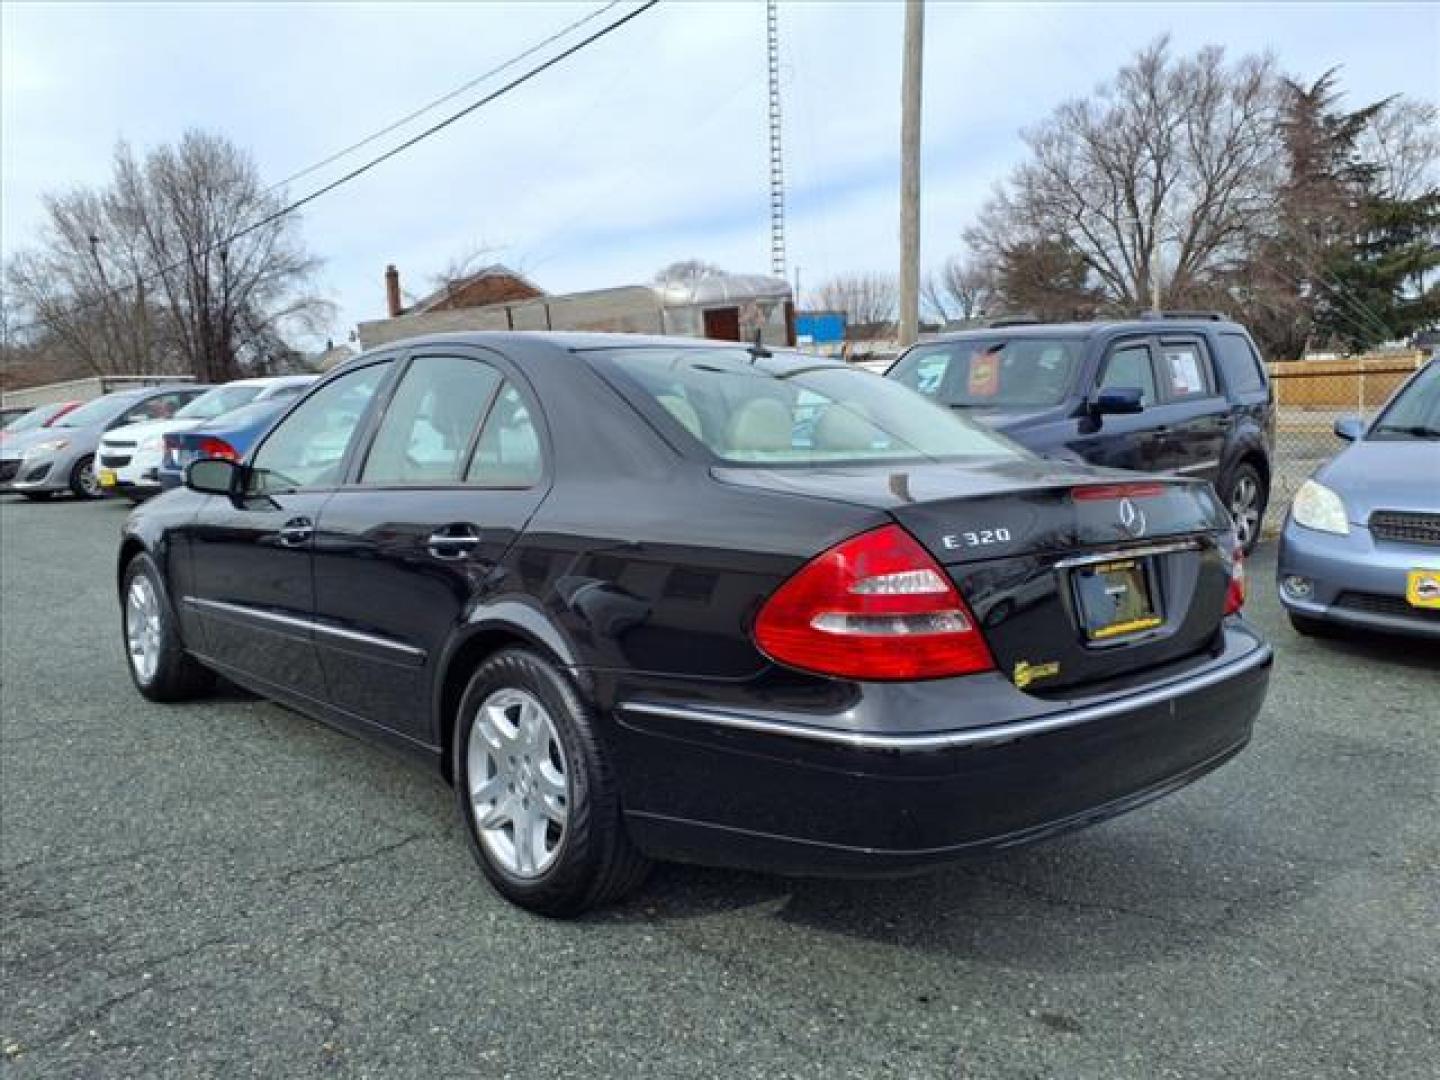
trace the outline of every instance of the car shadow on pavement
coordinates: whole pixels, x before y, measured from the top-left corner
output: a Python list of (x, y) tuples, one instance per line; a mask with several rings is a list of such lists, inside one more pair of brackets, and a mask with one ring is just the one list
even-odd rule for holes
[[(1239, 849), (1223, 831), (1205, 836), (1198, 820), (1195, 829), (1115, 823), (1022, 849), (975, 857), (923, 875), (888, 879), (800, 879), (671, 865), (661, 865), (638, 895), (620, 907), (590, 916), (598, 921), (651, 923), (686, 934), (710, 921), (732, 922), (735, 915), (748, 915), (755, 923), (790, 928), (798, 927), (1011, 968), (1054, 971), (1114, 969), (1171, 956), (1213, 950), (1216, 936), (1250, 938), (1256, 923), (1282, 914), (1322, 886), (1315, 869), (1251, 844)], [(758, 928), (744, 939), (760, 945), (766, 931)]]
[(1414, 670), (1428, 671), (1440, 674), (1440, 642), (1397, 635), (1376, 634), (1366, 637), (1338, 633), (1333, 636), (1308, 637), (1289, 631), (1289, 639), (1279, 651), (1281, 662), (1291, 649), (1308, 649), (1308, 655), (1317, 656), (1329, 652), (1354, 660), (1392, 665)]

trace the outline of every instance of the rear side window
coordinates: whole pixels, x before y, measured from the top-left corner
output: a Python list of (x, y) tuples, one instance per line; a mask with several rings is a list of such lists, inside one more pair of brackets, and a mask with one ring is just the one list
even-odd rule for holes
[(502, 378), (492, 366), (469, 357), (421, 356), (414, 359), (389, 402), (362, 471), (360, 483), (418, 485), (459, 481), (473, 436)]
[(1240, 334), (1218, 334), (1218, 360), (1228, 388), (1233, 392), (1241, 393), (1262, 390), (1265, 386), (1260, 359), (1248, 340)]
[(1213, 381), (1208, 371), (1208, 360), (1198, 344), (1193, 342), (1162, 342), (1160, 348), (1160, 378), (1166, 398), (1172, 400), (1203, 396), (1210, 394)]
[(469, 482), (488, 487), (528, 487), (540, 481), (543, 467), (539, 435), (528, 404), (512, 384), (506, 382), (486, 418), (465, 478)]
[(391, 363), (385, 361), (354, 370), (334, 378), (299, 405), (270, 433), (251, 462), (250, 493), (254, 494), (336, 484), (341, 480), (340, 468), (352, 437)]

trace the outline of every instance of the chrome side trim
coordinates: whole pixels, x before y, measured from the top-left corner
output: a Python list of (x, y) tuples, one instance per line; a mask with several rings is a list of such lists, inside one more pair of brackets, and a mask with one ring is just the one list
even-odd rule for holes
[(823, 742), (855, 749), (900, 752), (922, 752), (993, 745), (1096, 721), (1166, 702), (1183, 695), (1200, 691), (1269, 664), (1273, 656), (1270, 646), (1261, 644), (1254, 651), (1235, 662), (1141, 692), (1090, 706), (1031, 719), (967, 730), (907, 735), (845, 731), (789, 721), (728, 713), (703, 707), (666, 705), (648, 702), (629, 702), (619, 705), (621, 712), (694, 722), (758, 733)]
[(413, 662), (423, 662), (426, 655), (423, 650), (371, 634), (331, 626), (305, 619), (262, 610), (247, 606), (186, 596), (181, 601), (188, 607), (218, 614), (236, 616), (246, 619), (275, 624), (387, 650), (403, 655)]
[(1220, 459), (1213, 459), (1189, 465), (1178, 467), (1171, 471), (1175, 474), (1186, 474), (1202, 472), (1219, 469), (1220, 463)]
[(1055, 569), (1061, 570), (1143, 556), (1158, 555), (1198, 550), (1200, 546), (1199, 541), (1187, 540), (1167, 543), (1155, 543), (1125, 548), (1116, 549), (1100, 553), (1072, 557), (1057, 561), (1054, 565)]

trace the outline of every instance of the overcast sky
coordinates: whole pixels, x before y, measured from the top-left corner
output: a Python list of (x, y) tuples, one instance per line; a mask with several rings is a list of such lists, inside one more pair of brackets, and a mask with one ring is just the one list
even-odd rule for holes
[[(764, 4), (743, 2), (704, 4), (670, 0), (523, 88), (307, 208), (302, 227), (308, 246), (325, 260), (321, 286), (340, 307), (333, 334), (342, 341), (357, 320), (384, 316), (383, 269), (396, 262), (408, 292), (423, 293), (451, 257), (481, 246), (554, 292), (641, 282), (670, 260), (699, 256), (733, 270), (768, 272), (769, 248)], [(547, 3), (189, 4), (28, 4), (5, 1), (3, 10), (3, 197), (0, 238), (7, 253), (35, 238), (42, 191), (103, 183), (117, 138), (145, 148), (195, 126), (221, 132), (253, 153), (266, 180), (282, 179), (494, 66), (599, 5)], [(1338, 65), (1352, 104), (1398, 93), (1440, 101), (1440, 5), (1247, 3), (989, 5), (930, 1), (926, 21), (922, 245), (927, 266), (950, 254), (991, 186), (1023, 152), (1017, 135), (1067, 97), (1085, 94), (1157, 34), (1169, 32), (1180, 50), (1218, 43), (1234, 54), (1272, 50), (1287, 70), (1308, 79)], [(808, 287), (835, 273), (895, 266), (902, 5), (784, 1), (780, 5), (790, 261)], [(293, 185), (298, 196), (361, 160), (357, 157)]]

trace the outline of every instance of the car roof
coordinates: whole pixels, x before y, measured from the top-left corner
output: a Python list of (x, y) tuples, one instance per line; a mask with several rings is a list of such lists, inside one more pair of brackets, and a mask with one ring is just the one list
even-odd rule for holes
[[(339, 371), (370, 361), (379, 355), (403, 349), (443, 345), (465, 345), (503, 349), (507, 346), (522, 349), (538, 346), (569, 352), (582, 352), (615, 349), (679, 348), (684, 349), (704, 349), (727, 348), (742, 350), (753, 347), (749, 343), (676, 336), (570, 331), (461, 331), (424, 335), (387, 343), (365, 352), (332, 370)], [(791, 347), (766, 345), (766, 349), (776, 355), (791, 353), (808, 363), (844, 367), (843, 362), (796, 353)]]
[(1076, 322), (1030, 322), (972, 328), (927, 335), (918, 344), (927, 344), (946, 341), (985, 340), (997, 338), (1072, 338), (1078, 340), (1124, 332), (1164, 333), (1169, 332), (1197, 332), (1220, 329), (1230, 332), (1243, 332), (1243, 327), (1234, 321), (1197, 317), (1193, 318), (1174, 318), (1103, 320)]

